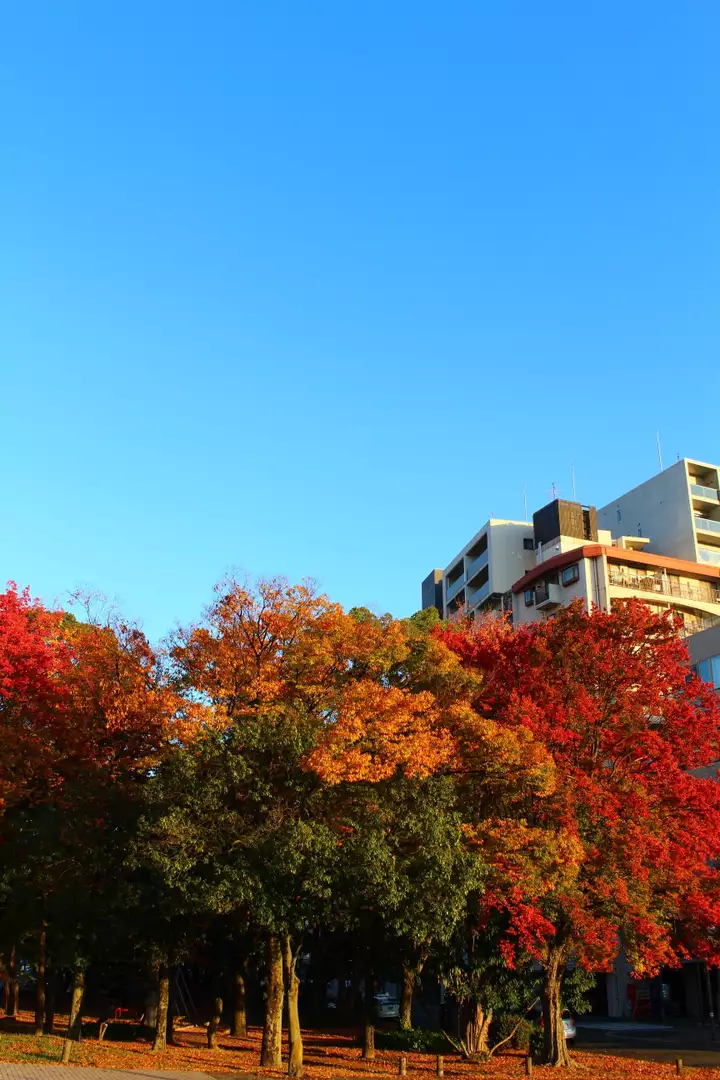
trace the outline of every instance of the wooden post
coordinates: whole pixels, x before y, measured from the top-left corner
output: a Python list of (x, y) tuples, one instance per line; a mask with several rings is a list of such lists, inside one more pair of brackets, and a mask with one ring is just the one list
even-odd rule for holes
[(676, 1074), (679, 1075), (683, 1073), (683, 1062), (682, 1058), (676, 1058)]
[(64, 1039), (63, 1042), (61, 1062), (64, 1064), (68, 1064), (70, 1060), (71, 1051), (72, 1045), (72, 1041), (69, 1039)]
[(405, 1055), (401, 1055), (399, 1061), (398, 1071), (398, 1075), (404, 1077), (407, 1075), (407, 1059)]
[(437, 1077), (444, 1077), (444, 1060), (443, 1056), (439, 1055), (437, 1057), (436, 1072)]
[(529, 1053), (525, 1059), (525, 1076), (532, 1076), (533, 1064), (532, 1057)]

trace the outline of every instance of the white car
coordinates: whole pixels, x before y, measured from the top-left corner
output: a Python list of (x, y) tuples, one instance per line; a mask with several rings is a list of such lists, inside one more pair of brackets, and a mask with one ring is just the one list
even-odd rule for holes
[(399, 1019), (399, 1008), (400, 1004), (398, 999), (392, 997), (386, 993), (378, 993), (374, 995), (375, 1010), (376, 1016), (380, 1019)]
[(576, 1037), (576, 1028), (575, 1019), (567, 1009), (562, 1010), (562, 1019), (566, 1042), (569, 1044), (574, 1044)]
[[(570, 1045), (574, 1045), (576, 1038), (576, 1027), (575, 1018), (568, 1009), (562, 1009), (562, 1021), (566, 1042)], [(532, 1017), (542, 1028), (543, 1024), (543, 1017), (541, 1008), (538, 1004), (532, 1011)]]

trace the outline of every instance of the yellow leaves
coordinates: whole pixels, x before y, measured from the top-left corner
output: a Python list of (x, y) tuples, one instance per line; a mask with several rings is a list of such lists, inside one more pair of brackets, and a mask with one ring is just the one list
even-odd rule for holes
[(515, 818), (501, 819), (495, 818), (474, 826), (466, 825), (464, 831), (467, 843), (483, 851), (489, 862), (504, 879), (522, 881), (525, 895), (538, 897), (571, 890), (578, 880), (586, 855), (585, 848), (577, 835), (567, 830), (532, 826), (525, 820)]
[(517, 797), (530, 793), (546, 797), (555, 790), (555, 769), (552, 757), (541, 743), (525, 728), (500, 725), (491, 718), (478, 713), (470, 703), (460, 701), (455, 703), (445, 711), (446, 723), (457, 741), (458, 755), (454, 768), (459, 773), (482, 774), (486, 785), (499, 784)]

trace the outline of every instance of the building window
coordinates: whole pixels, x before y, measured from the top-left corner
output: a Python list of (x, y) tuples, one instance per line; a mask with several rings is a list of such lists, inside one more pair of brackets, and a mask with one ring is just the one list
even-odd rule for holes
[(523, 546), (524, 550), (529, 551), (534, 551), (534, 538), (523, 538)]
[(563, 586), (568, 586), (578, 582), (580, 577), (579, 564), (574, 564), (562, 570), (562, 582)]
[(524, 594), (525, 604), (527, 606), (532, 606), (534, 603), (534, 589), (526, 589)]
[(701, 661), (697, 664), (697, 672), (699, 676), (703, 681), (711, 683), (718, 689), (720, 689), (720, 656), (715, 656)]

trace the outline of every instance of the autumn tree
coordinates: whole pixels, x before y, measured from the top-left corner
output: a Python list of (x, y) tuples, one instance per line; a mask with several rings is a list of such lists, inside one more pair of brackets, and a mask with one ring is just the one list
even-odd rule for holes
[[(400, 625), (404, 648), (384, 677), (392, 692), (380, 701), (398, 700), (396, 711), (369, 710), (362, 718), (339, 709), (318, 737), (317, 747), (306, 760), (350, 806), (366, 801), (379, 823), (386, 814), (380, 846), (393, 861), (396, 870), (387, 877), (396, 883), (398, 900), (391, 893), (384, 904), (377, 895), (367, 906), (375, 919), (383, 912), (387, 927), (400, 930), (407, 946), (404, 968), (413, 981), (429, 941), (445, 942), (453, 934), (471, 894), (485, 885), (485, 852), (474, 839), (477, 826), (500, 834), (510, 822), (522, 817), (529, 800), (551, 792), (555, 778), (551, 759), (529, 731), (504, 727), (475, 707), (482, 690), (482, 674), (463, 664), (442, 638), (442, 627), (435, 612), (422, 612)], [(483, 1013), (480, 998), (464, 1018), (466, 1042), (483, 1050), (489, 1019)], [(423, 798), (445, 807), (434, 819), (419, 812)], [(379, 834), (366, 824), (358, 833), (358, 845)], [(433, 863), (434, 853), (445, 844), (445, 857)], [(465, 873), (459, 871), (461, 854), (467, 860)], [(436, 889), (441, 880), (445, 905)], [(415, 829), (411, 843), (407, 834)]]
[(659, 615), (635, 601), (616, 605), (612, 612), (586, 612), (578, 602), (550, 620), (514, 629), (501, 619), (443, 629), (440, 636), (468, 669), (482, 675), (482, 692), (476, 705), (502, 732), (525, 733), (548, 750), (556, 776), (553, 788), (525, 798), (523, 813), (505, 826), (479, 820), (468, 833), (492, 868), (483, 902), (487, 915), (500, 912), (508, 921), (501, 948), (509, 963), (531, 956), (542, 962), (545, 1060), (554, 1065), (570, 1064), (561, 1020), (561, 985), (571, 957), (586, 969), (609, 969), (621, 942), (638, 976), (655, 974), (662, 965), (675, 966), (691, 955), (719, 962), (720, 891), (717, 870), (720, 840), (720, 786), (705, 772), (720, 756), (720, 715), (715, 695), (691, 673), (686, 651), (670, 615)]
[[(7, 893), (5, 920), (16, 926), (13, 932), (36, 937), (38, 974), (47, 966), (50, 973), (60, 965), (72, 968), (74, 977), (71, 1029), (78, 1034), (86, 967), (94, 951), (107, 947), (110, 900), (119, 890), (127, 841), (137, 820), (140, 790), (169, 744), (177, 739), (179, 716), (187, 728), (188, 716), (176, 693), (167, 687), (153, 651), (140, 631), (122, 622), (81, 621), (66, 612), (48, 610), (12, 588), (0, 600), (0, 666), (5, 674), (0, 701), (3, 717), (2, 736), (15, 741), (1, 758), (7, 809), (2, 823), (5, 843), (0, 851), (0, 868)], [(45, 991), (43, 978), (38, 977), (37, 1027), (44, 1025)]]
[(298, 767), (302, 756), (313, 747), (316, 729), (324, 723), (332, 704), (331, 689), (346, 659), (340, 640), (347, 630), (343, 611), (308, 586), (290, 586), (281, 581), (261, 582), (256, 586), (225, 580), (201, 625), (180, 633), (172, 653), (179, 685), (206, 705), (213, 719), (205, 738), (189, 753), (179, 754), (159, 773), (157, 787), (167, 811), (148, 820), (148, 836), (157, 862), (171, 883), (182, 881), (195, 902), (214, 915), (248, 920), (264, 934), (267, 969), (267, 993), (262, 1055), (263, 1065), (279, 1066), (283, 999), (287, 995), (290, 1030), (290, 1072), (298, 1076), (302, 1071), (302, 1046), (298, 1010), (297, 960), (304, 930), (318, 914), (314, 906), (329, 894), (328, 876), (337, 845), (317, 812), (318, 781)]

